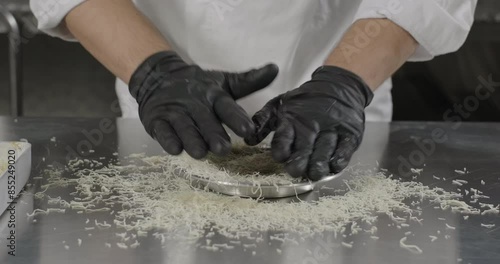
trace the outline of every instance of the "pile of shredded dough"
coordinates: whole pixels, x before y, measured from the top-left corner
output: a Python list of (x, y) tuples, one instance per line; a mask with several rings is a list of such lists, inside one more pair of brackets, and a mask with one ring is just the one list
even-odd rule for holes
[(242, 144), (238, 144), (233, 146), (230, 153), (224, 156), (218, 156), (213, 154), (209, 154), (207, 159), (209, 164), (217, 167), (218, 169), (226, 171), (230, 174), (245, 175), (255, 175), (257, 174), (263, 176), (275, 175), (284, 176), (284, 165), (273, 160), (270, 149), (263, 147), (253, 147)]
[(222, 182), (238, 184), (265, 185), (288, 185), (306, 180), (299, 178), (293, 178), (286, 173), (283, 165), (274, 161), (269, 150), (262, 147), (251, 147), (241, 144), (236, 144), (229, 155), (225, 156), (217, 156), (210, 154), (205, 160), (194, 160), (188, 155), (184, 153), (170, 160), (170, 165), (181, 169), (186, 176), (196, 176), (206, 178), (214, 182)]

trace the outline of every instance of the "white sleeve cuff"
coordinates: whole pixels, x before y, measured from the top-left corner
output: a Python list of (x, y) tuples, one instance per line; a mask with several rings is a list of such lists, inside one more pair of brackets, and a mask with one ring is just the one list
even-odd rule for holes
[(69, 31), (63, 26), (61, 26), (61, 22), (64, 18), (71, 10), (85, 1), (86, 0), (30, 0), (30, 5), (31, 9), (38, 21), (38, 29), (52, 36), (59, 37), (65, 40), (75, 41), (75, 39)]
[(450, 1), (446, 0), (363, 0), (355, 16), (355, 20), (370, 18), (387, 18), (397, 24), (411, 34), (419, 44), (417, 50), (409, 60), (416, 61), (430, 60), (435, 56), (456, 51), (463, 45), (473, 23), (474, 13), (477, 0), (454, 0)]

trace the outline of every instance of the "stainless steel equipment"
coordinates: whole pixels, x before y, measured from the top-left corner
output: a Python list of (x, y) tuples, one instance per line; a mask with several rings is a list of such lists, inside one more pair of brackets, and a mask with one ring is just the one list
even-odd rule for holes
[[(24, 187), (29, 178), (31, 169), (31, 144), (24, 142), (0, 142), (0, 214), (2, 214), (9, 205), (12, 200), (11, 198), (17, 196)], [(10, 190), (14, 193), (9, 193)]]
[[(8, 33), (9, 45), (9, 71), (10, 93), (10, 103), (11, 115), (15, 117), (22, 116), (23, 105), (22, 84), (22, 62), (21, 43), (22, 45), (21, 29), (15, 16), (0, 2), (0, 21), (3, 22), (3, 29)], [(0, 24), (0, 33), (2, 28)]]
[[(205, 238), (186, 245), (174, 239), (163, 244), (153, 236), (154, 230), (146, 237), (139, 237), (140, 246), (135, 249), (121, 249), (115, 244), (120, 241), (115, 234), (125, 231), (115, 227), (107, 229), (84, 230), (96, 220), (113, 223), (114, 216), (107, 213), (83, 214), (69, 213), (36, 217), (36, 224), (26, 216), (26, 211), (20, 208), (17, 215), (17, 257), (11, 257), (4, 246), (5, 239), (0, 239), (0, 263), (19, 264), (23, 263), (38, 264), (139, 263), (174, 263), (178, 264), (211, 263), (268, 263), (279, 264), (336, 263), (355, 264), (359, 263), (388, 264), (410, 263), (415, 264), (441, 263), (445, 264), (468, 263), (500, 263), (500, 215), (472, 215), (467, 221), (461, 215), (428, 206), (422, 206), (421, 223), (413, 222), (409, 227), (398, 229), (388, 217), (380, 216), (375, 224), (377, 228), (376, 239), (364, 234), (359, 234), (345, 237), (323, 232), (312, 238), (298, 239), (298, 245), (272, 239), (276, 232), (272, 230), (253, 235), (262, 236), (263, 241), (249, 249), (239, 248), (214, 252), (199, 248), (197, 244), (205, 244)], [(467, 180), (467, 186), (482, 190), (488, 198), (482, 199), (484, 203), (500, 204), (500, 179), (498, 159), (500, 155), (500, 123), (461, 123), (459, 127), (452, 123), (397, 122), (393, 123), (368, 123), (363, 144), (351, 162), (372, 169), (383, 168), (398, 176), (404, 160), (410, 163), (414, 161), (412, 154), (422, 150), (415, 141), (426, 140), (425, 165), (419, 165), (423, 170), (416, 180), (428, 186), (434, 186), (456, 191), (464, 186), (453, 185), (452, 181), (457, 178)], [(0, 118), (0, 140), (28, 139), (33, 146), (32, 177), (41, 177), (44, 169), (65, 164), (83, 145), (91, 144), (95, 152), (78, 154), (83, 158), (93, 159), (120, 160), (132, 153), (144, 152), (148, 155), (163, 154), (161, 147), (147, 135), (138, 120), (122, 119), (109, 121), (106, 131), (99, 128), (104, 119), (87, 119), (19, 118), (17, 124), (12, 118)], [(314, 191), (299, 196), (300, 200), (308, 201), (320, 199), (325, 196), (338, 195), (332, 188), (338, 188), (351, 172), (347, 171), (339, 177), (316, 187)], [(47, 202), (36, 200), (31, 193), (42, 191), (43, 179), (33, 179), (29, 188), (21, 198), (19, 206), (27, 206), (32, 209), (47, 209)], [(414, 254), (400, 247), (399, 241), (407, 232), (411, 232), (408, 243), (417, 244), (422, 250), (423, 254)], [(59, 188), (53, 196), (69, 197), (74, 190), (70, 186)], [(438, 143), (429, 151), (429, 139), (437, 133), (446, 141)], [(217, 235), (209, 239), (215, 244), (229, 243), (231, 239)], [(5, 214), (0, 217), (0, 237), (6, 237), (1, 228), (8, 218)], [(453, 171), (465, 168), (470, 172), (461, 176)], [(265, 202), (287, 203), (289, 199), (276, 199)], [(352, 248), (342, 246), (341, 242), (355, 242)], [(490, 229), (481, 227), (481, 223), (497, 225)], [(433, 175), (438, 176), (447, 180), (436, 180)], [(431, 243), (431, 236), (440, 237)], [(82, 245), (78, 246), (78, 239), (82, 239)], [(89, 139), (89, 130), (94, 137)], [(449, 224), (453, 229), (447, 228), (445, 224)], [(122, 209), (116, 208), (116, 214)]]
[[(257, 186), (255, 182), (249, 180), (227, 181), (215, 181), (209, 177), (211, 175), (188, 175), (181, 170), (178, 170), (179, 175), (188, 179), (193, 186), (203, 189), (206, 188), (214, 192), (222, 194), (235, 196), (257, 198), (263, 198), (267, 199), (282, 198), (296, 196), (312, 191), (316, 185), (328, 182), (338, 177), (340, 174), (328, 176), (317, 182), (299, 179), (291, 183), (281, 184), (272, 184), (265, 182), (261, 182)], [(272, 137), (270, 136), (265, 139), (258, 147), (270, 150), (270, 141)], [(233, 143), (240, 144), (244, 144), (242, 139), (229, 132)]]
[[(206, 188), (217, 193), (235, 196), (257, 198), (282, 198), (296, 196), (312, 191), (316, 185), (326, 183), (336, 178), (341, 174), (339, 174), (326, 177), (321, 180), (316, 182), (306, 181), (283, 185), (270, 185), (264, 183), (258, 186), (249, 181), (247, 182), (215, 182), (206, 177), (198, 176), (192, 176), (186, 177), (191, 183), (194, 186), (201, 188)], [(183, 175), (183, 173), (179, 171), (179, 175)]]

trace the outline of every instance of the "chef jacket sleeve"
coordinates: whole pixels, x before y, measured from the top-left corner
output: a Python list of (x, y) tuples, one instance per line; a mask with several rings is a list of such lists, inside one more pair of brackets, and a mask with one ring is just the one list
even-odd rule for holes
[(392, 21), (410, 33), (420, 45), (409, 61), (419, 61), (430, 60), (435, 56), (456, 51), (463, 45), (473, 23), (477, 0), (362, 0), (353, 21), (369, 18), (386, 18)]
[(59, 37), (65, 40), (69, 40), (74, 41), (75, 39), (65, 26), (64, 27), (61, 23), (66, 15), (73, 9), (85, 1), (86, 0), (30, 0), (30, 6), (33, 13), (38, 21), (38, 29), (52, 36)]

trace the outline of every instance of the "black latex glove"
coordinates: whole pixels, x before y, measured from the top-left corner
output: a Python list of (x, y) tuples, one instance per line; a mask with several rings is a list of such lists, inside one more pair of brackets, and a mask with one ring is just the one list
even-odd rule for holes
[(270, 101), (258, 112), (252, 118), (257, 127), (256, 134), (244, 139), (248, 145), (255, 145), (262, 141), (272, 131), (276, 131), (271, 145), (273, 158), (279, 162), (284, 162), (286, 171), (293, 177), (306, 177), (312, 180), (318, 180), (327, 175), (340, 172), (347, 166), (353, 154), (358, 148), (362, 140), (364, 129), (365, 117), (364, 110), (369, 104), (373, 97), (373, 93), (360, 77), (344, 69), (332, 66), (324, 66), (317, 69), (312, 75), (312, 79), (298, 88), (278, 96)]
[(132, 76), (129, 86), (130, 92), (139, 104), (139, 116), (147, 132), (160, 143), (163, 148), (170, 154), (175, 155), (181, 153), (183, 149), (192, 157), (198, 159), (202, 158), (210, 151), (219, 155), (223, 155), (229, 152), (231, 146), (229, 137), (221, 124), (224, 123), (239, 136), (246, 137), (255, 132), (255, 127), (249, 116), (235, 101), (267, 86), (273, 81), (278, 72), (277, 66), (273, 64), (244, 73), (230, 73), (218, 71), (206, 71), (195, 65), (187, 65), (175, 52), (167, 51), (154, 54), (141, 64)]

